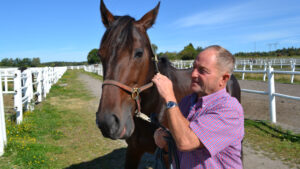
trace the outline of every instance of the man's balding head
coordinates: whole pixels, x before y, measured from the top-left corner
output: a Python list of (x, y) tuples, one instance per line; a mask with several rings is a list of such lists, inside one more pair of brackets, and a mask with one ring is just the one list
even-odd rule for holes
[(230, 76), (233, 72), (235, 62), (235, 58), (229, 51), (222, 47), (218, 45), (211, 45), (213, 46), (209, 46), (203, 50), (206, 51), (212, 51), (210, 52), (216, 51), (213, 53), (215, 53), (217, 60), (217, 67), (219, 68), (220, 72), (226, 72), (230, 74)]

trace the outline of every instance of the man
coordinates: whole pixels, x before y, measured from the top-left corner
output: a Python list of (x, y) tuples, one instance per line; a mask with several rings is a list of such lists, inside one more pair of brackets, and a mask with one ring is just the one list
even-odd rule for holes
[[(179, 152), (180, 168), (184, 169), (201, 168), (242, 168), (241, 153), (241, 141), (244, 135), (244, 115), (242, 107), (238, 101), (226, 92), (226, 85), (233, 71), (235, 59), (230, 52), (220, 46), (214, 45), (207, 48), (200, 53), (195, 60), (191, 77), (191, 88), (194, 93), (182, 99), (178, 106), (173, 90), (172, 82), (165, 75), (157, 74), (152, 80), (155, 84), (161, 96), (165, 101), (167, 105), (167, 114), (169, 129), (175, 141)], [(167, 134), (161, 129), (157, 129), (154, 134), (154, 138), (157, 145), (161, 148), (166, 148), (166, 143), (163, 137)]]

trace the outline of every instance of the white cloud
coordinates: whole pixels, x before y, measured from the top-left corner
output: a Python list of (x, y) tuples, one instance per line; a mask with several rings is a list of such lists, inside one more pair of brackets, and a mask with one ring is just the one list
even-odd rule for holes
[(210, 25), (226, 23), (238, 20), (239, 18), (240, 17), (235, 14), (238, 13), (239, 13), (242, 8), (243, 10), (243, 6), (237, 6), (235, 7), (229, 8), (210, 10), (212, 11), (206, 11), (189, 16), (182, 18), (178, 19), (176, 22), (177, 24), (183, 26), (181, 27), (186, 27), (206, 25)]
[[(242, 22), (255, 21), (273, 18), (277, 16), (284, 16), (292, 11), (296, 11), (300, 9), (298, 5), (293, 6), (294, 2), (292, 1), (287, 2), (283, 0), (274, 0), (261, 1), (256, 0), (248, 2), (241, 4), (230, 4), (224, 7), (218, 7), (191, 15), (180, 18), (174, 22), (175, 24), (182, 27), (205, 26), (211, 26), (228, 24), (232, 23), (239, 24)], [(287, 22), (294, 22), (297, 20), (292, 20), (300, 17), (298, 13), (298, 16), (292, 19), (286, 19)]]

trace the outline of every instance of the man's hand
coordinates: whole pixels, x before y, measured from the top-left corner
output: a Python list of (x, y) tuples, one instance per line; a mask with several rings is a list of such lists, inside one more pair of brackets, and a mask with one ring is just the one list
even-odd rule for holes
[(155, 144), (160, 148), (162, 149), (166, 147), (167, 144), (165, 139), (164, 138), (165, 136), (169, 136), (168, 135), (162, 128), (159, 128), (155, 131), (154, 136)]
[(172, 101), (176, 102), (176, 99), (174, 94), (172, 81), (165, 76), (159, 73), (157, 73), (153, 78), (152, 80), (154, 84), (155, 84), (157, 88), (159, 93), (163, 99), (167, 102), (170, 101)]

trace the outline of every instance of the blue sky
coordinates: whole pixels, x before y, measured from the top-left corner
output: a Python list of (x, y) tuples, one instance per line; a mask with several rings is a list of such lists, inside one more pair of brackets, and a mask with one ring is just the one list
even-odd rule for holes
[[(294, 0), (216, 0), (212, 1), (202, 0), (161, 0), (160, 10), (155, 25), (147, 31), (152, 43), (158, 45), (158, 52), (175, 51), (179, 51), (190, 42), (196, 47), (199, 46), (204, 47), (215, 44), (218, 44), (226, 48), (233, 53), (240, 52), (263, 51), (267, 51), (285, 47), (300, 47), (300, 0)], [(91, 49), (99, 47), (100, 41), (105, 29), (101, 21), (99, 11), (100, 0), (90, 0), (86, 1), (80, 0), (2, 0), (0, 3), (0, 59), (9, 58), (39, 57), (42, 62), (57, 61), (86, 61), (87, 54)], [(159, 0), (149, 0), (145, 1), (135, 0), (104, 0), (107, 7), (114, 15), (130, 15), (138, 20), (147, 12), (156, 6)]]

